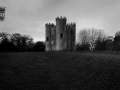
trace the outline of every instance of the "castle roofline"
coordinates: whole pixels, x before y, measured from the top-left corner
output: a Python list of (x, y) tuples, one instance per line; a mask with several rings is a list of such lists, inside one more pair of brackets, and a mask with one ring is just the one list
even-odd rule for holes
[(67, 26), (76, 26), (76, 23), (74, 22), (70, 22), (72, 23), (67, 23), (66, 27)]
[(46, 23), (45, 26), (48, 27), (55, 27), (55, 24), (51, 23)]
[(59, 16), (61, 17), (57, 17), (56, 20), (66, 20), (68, 19), (64, 16), (65, 17)]

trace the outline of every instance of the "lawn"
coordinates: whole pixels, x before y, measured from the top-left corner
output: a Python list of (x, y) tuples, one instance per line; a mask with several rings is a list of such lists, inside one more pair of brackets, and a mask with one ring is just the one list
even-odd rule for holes
[(119, 54), (115, 54), (107, 53), (108, 54), (103, 53), (75, 52), (26, 52), (24, 53), (0, 53), (0, 90), (120, 90), (120, 56)]

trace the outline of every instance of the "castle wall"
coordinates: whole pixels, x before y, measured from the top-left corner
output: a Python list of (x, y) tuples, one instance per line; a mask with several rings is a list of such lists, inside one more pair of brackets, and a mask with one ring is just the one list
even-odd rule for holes
[(56, 49), (56, 26), (54, 24), (51, 28), (51, 45), (52, 51), (55, 51)]
[(51, 28), (50, 24), (47, 24), (45, 25), (46, 29), (46, 45), (45, 43), (46, 47), (46, 51), (51, 51)]
[(69, 38), (69, 33), (68, 32), (69, 28), (67, 24), (66, 27), (66, 50), (68, 50), (69, 43), (68, 45)]
[(76, 24), (74, 23), (72, 24), (71, 33), (71, 51), (74, 51), (75, 49), (75, 45), (76, 33)]
[(68, 52), (70, 49), (70, 35), (71, 37), (70, 32), (70, 26), (71, 25), (67, 24), (66, 29), (66, 35), (67, 41), (66, 39), (67, 47)]
[(74, 51), (75, 49), (75, 39), (76, 35), (75, 37), (76, 33), (76, 27), (75, 23), (69, 23), (71, 24), (67, 24), (66, 29), (67, 34), (66, 32), (67, 41), (66, 39), (67, 45), (67, 50), (70, 51)]
[(56, 51), (59, 51), (67, 49), (66, 48), (66, 18), (61, 18), (63, 17), (59, 18), (56, 18)]

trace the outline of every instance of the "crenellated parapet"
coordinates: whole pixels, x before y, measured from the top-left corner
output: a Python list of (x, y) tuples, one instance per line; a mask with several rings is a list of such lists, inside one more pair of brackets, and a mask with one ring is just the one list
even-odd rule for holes
[(56, 21), (65, 21), (66, 22), (67, 21), (66, 17), (64, 17), (60, 16), (62, 17), (58, 17), (57, 16)]
[(55, 50), (56, 38), (56, 28), (55, 24), (51, 23), (47, 23), (45, 24), (46, 30), (46, 51), (50, 51)]
[(76, 27), (76, 23), (74, 22), (70, 22), (72, 23), (67, 23), (66, 28), (75, 28)]
[(46, 23), (45, 26), (47, 28), (51, 27), (55, 27), (55, 24), (51, 23)]
[(66, 28), (66, 35), (67, 49), (69, 51), (74, 51), (75, 47), (75, 39), (76, 27), (76, 23), (74, 22), (70, 22), (72, 23), (67, 23)]
[(66, 21), (67, 21), (66, 17), (64, 17), (60, 16), (62, 17), (57, 17), (56, 20), (56, 49), (57, 51), (62, 50), (64, 50), (66, 47)]

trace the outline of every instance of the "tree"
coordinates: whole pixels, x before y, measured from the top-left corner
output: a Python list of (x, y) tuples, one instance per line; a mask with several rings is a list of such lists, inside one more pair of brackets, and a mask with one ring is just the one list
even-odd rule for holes
[(9, 47), (11, 46), (6, 46), (10, 43), (7, 37), (3, 39), (2, 40), (0, 46), (0, 51), (9, 51)]
[(8, 38), (9, 40), (10, 34), (6, 32), (0, 32), (0, 41), (1, 41), (6, 38)]
[(18, 33), (14, 33), (13, 35), (12, 33), (11, 42), (21, 51), (29, 51), (30, 49), (30, 47), (33, 43), (33, 38), (31, 36), (27, 35), (22, 35)]
[(114, 50), (113, 45), (114, 41), (110, 39), (109, 39), (107, 40), (106, 41), (106, 50), (110, 50), (108, 51)]
[(120, 51), (120, 31), (119, 31), (115, 33), (114, 44), (114, 50), (116, 51)]
[(22, 46), (23, 50), (30, 51), (31, 47), (33, 44), (33, 38), (31, 36), (27, 35), (23, 35), (21, 38)]
[(89, 31), (87, 29), (83, 29), (79, 32), (78, 37), (79, 42), (78, 40), (79, 44), (84, 44), (84, 45), (89, 43)]
[(94, 49), (96, 45), (96, 41), (98, 41), (99, 39), (99, 41), (103, 40), (103, 39), (105, 36), (104, 32), (102, 32), (104, 31), (100, 29), (91, 28), (87, 29), (82, 29), (78, 35), (80, 45), (88, 46), (89, 43), (89, 48), (92, 52), (93, 50)]
[[(9, 34), (4, 33), (4, 35), (2, 31), (1, 38), (0, 47), (0, 51), (16, 51), (16, 48), (14, 44), (10, 41), (10, 37), (9, 38), (8, 35)], [(10, 34), (9, 35), (10, 36)]]
[(33, 51), (34, 41), (33, 43), (33, 38), (31, 36), (27, 35), (22, 35), (18, 33), (11, 34), (4, 32), (0, 32), (0, 51)]
[(42, 51), (41, 52), (45, 51), (45, 43), (40, 41), (39, 41), (35, 43), (34, 46), (34, 51), (38, 52)]
[(18, 33), (15, 33), (11, 35), (11, 41), (18, 49), (20, 52), (22, 50), (21, 45), (21, 39), (22, 35)]
[(90, 45), (88, 44), (76, 44), (76, 51), (89, 51), (90, 49), (89, 50)]
[(98, 36), (95, 43), (95, 48), (93, 49), (98, 50), (106, 50), (107, 45), (107, 41), (104, 39), (106, 39), (106, 35), (105, 35), (103, 30), (98, 30)]
[(10, 34), (6, 32), (0, 32), (0, 51), (3, 51), (1, 52), (6, 51), (11, 51), (15, 49), (11, 49), (15, 46), (11, 43), (10, 38)]
[(95, 50), (101, 51), (106, 50), (107, 46), (107, 41), (103, 40), (103, 41), (98, 40), (97, 39), (96, 44), (94, 51)]

